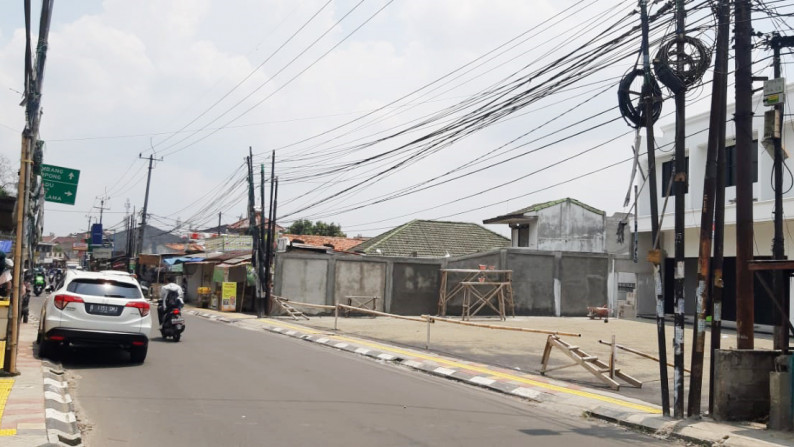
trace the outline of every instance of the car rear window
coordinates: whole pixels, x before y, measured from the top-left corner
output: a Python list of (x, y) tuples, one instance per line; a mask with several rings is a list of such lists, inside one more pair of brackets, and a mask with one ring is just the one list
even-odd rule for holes
[(137, 286), (132, 284), (103, 279), (76, 279), (68, 284), (67, 291), (78, 294), (104, 297), (127, 298), (133, 299), (136, 298), (142, 298), (142, 294)]

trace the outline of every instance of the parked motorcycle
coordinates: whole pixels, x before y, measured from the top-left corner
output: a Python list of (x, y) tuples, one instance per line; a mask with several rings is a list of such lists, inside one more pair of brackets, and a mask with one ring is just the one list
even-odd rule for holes
[(41, 294), (44, 290), (45, 286), (45, 277), (42, 273), (37, 273), (34, 278), (34, 282), (33, 289), (34, 293), (37, 297), (41, 295)]

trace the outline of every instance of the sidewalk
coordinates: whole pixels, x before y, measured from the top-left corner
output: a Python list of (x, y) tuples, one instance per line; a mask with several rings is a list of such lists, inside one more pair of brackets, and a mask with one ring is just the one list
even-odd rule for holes
[(17, 357), (17, 369), (20, 374), (15, 376), (4, 376), (0, 374), (0, 444), (4, 447), (57, 446), (62, 445), (76, 446), (81, 444), (81, 438), (76, 423), (68, 387), (62, 376), (63, 372), (58, 365), (38, 359), (34, 353), (37, 325), (32, 316), (28, 323), (20, 325), (19, 340), (19, 349)]
[[(794, 433), (770, 431), (759, 423), (718, 423), (708, 418), (678, 420), (662, 417), (659, 404), (658, 363), (626, 353), (619, 354), (620, 367), (627, 373), (644, 382), (641, 388), (622, 387), (617, 392), (600, 385), (596, 378), (578, 366), (550, 372), (546, 377), (538, 373), (547, 335), (469, 327), (437, 322), (430, 326), (430, 350), (424, 349), (428, 339), (426, 323), (382, 317), (338, 318), (338, 331), (334, 331), (334, 317), (311, 317), (309, 321), (280, 318), (257, 319), (255, 316), (191, 308), (190, 313), (209, 319), (251, 330), (265, 330), (297, 338), (431, 374), (523, 398), (550, 410), (571, 415), (597, 418), (666, 438), (680, 439), (698, 444), (741, 447), (794, 446)], [(656, 322), (610, 319), (608, 323), (584, 318), (518, 317), (501, 323), (496, 320), (480, 321), (489, 324), (582, 333), (582, 338), (564, 337), (589, 353), (607, 361), (610, 348), (597, 342), (599, 338), (609, 340), (614, 333), (618, 343), (653, 354), (648, 345), (656, 346)], [(569, 358), (552, 349), (551, 366), (570, 364)], [(725, 334), (722, 345), (730, 348), (732, 334)], [(704, 395), (703, 412), (707, 410), (708, 398)], [(672, 329), (668, 329), (667, 335), (672, 339)]]

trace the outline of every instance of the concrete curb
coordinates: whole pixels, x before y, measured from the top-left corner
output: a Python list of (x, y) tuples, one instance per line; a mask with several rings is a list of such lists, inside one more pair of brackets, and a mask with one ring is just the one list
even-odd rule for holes
[(64, 377), (64, 371), (60, 365), (44, 360), (42, 364), (42, 371), (44, 383), (45, 413), (45, 420), (48, 439), (51, 445), (82, 446), (82, 437), (77, 423), (72, 399), (68, 392), (68, 385)]

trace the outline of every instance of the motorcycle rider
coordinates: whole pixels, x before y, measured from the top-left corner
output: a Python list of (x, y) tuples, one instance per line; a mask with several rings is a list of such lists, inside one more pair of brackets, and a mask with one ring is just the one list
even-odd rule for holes
[(160, 327), (162, 327), (165, 315), (168, 308), (166, 302), (170, 292), (174, 292), (177, 300), (176, 307), (180, 309), (182, 308), (184, 304), (182, 288), (174, 282), (173, 278), (169, 278), (167, 284), (166, 284), (160, 288), (160, 299), (158, 305), (158, 315), (160, 323)]

